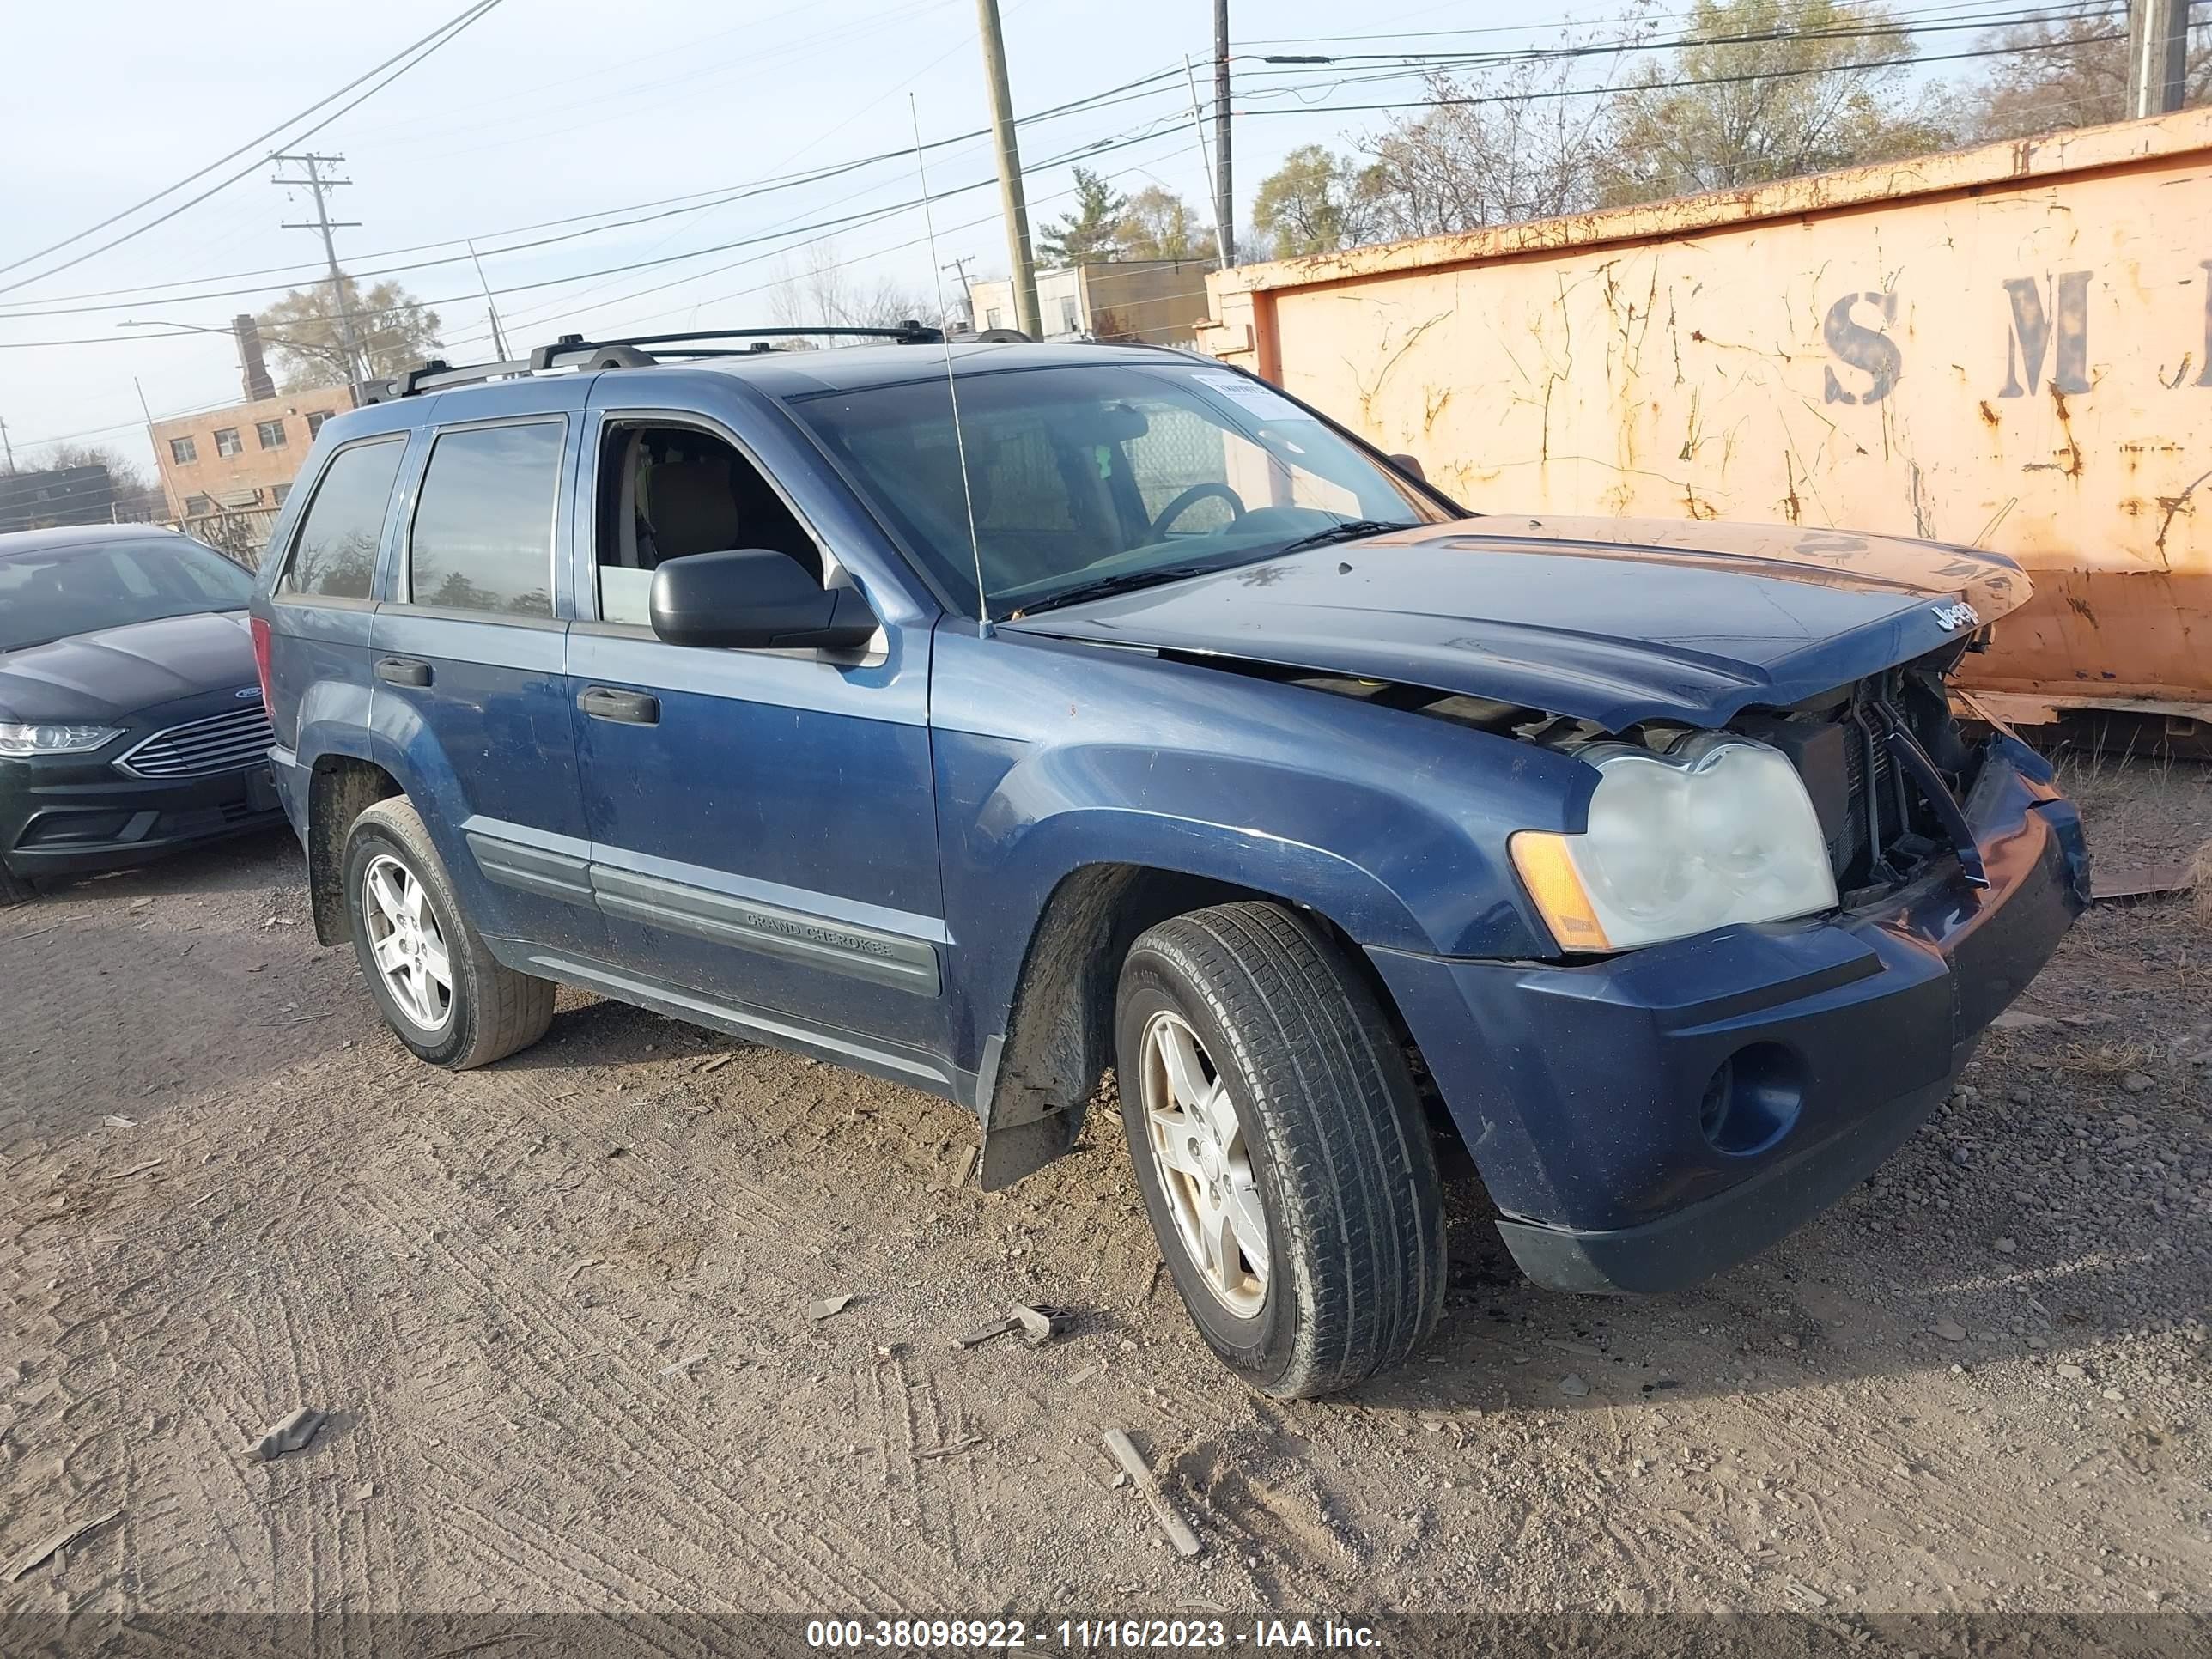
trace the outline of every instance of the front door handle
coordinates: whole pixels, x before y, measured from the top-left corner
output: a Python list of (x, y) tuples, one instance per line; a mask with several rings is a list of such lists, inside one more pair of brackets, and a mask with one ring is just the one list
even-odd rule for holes
[(396, 685), (420, 688), (429, 686), (433, 679), (429, 664), (419, 660), (394, 657), (380, 659), (374, 665), (374, 672), (376, 679)]
[(661, 710), (657, 698), (646, 694), (593, 685), (579, 694), (578, 707), (589, 717), (607, 721), (646, 726), (657, 726)]

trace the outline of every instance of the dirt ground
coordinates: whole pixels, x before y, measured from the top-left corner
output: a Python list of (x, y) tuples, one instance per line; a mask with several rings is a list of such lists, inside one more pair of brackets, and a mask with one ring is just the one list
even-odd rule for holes
[[(1084, 1150), (1002, 1196), (956, 1185), (975, 1125), (952, 1105), (571, 993), (539, 1048), (465, 1077), (419, 1066), (380, 1026), (348, 951), (314, 945), (295, 847), (281, 834), (79, 886), (0, 919), (0, 1610), (113, 1616), (204, 1611), (771, 1609), (858, 1614), (1114, 1610), (2212, 1610), (2212, 1383), (2204, 1322), (2212, 1297), (2212, 924), (2184, 897), (2098, 908), (1982, 1052), (1958, 1095), (1876, 1178), (1783, 1247), (1693, 1293), (1638, 1301), (1571, 1300), (1519, 1281), (1457, 1164), (1453, 1288), (1443, 1329), (1412, 1367), (1348, 1397), (1280, 1406), (1251, 1397), (1204, 1352), (1158, 1266), (1112, 1115), (1095, 1113)], [(2105, 860), (2183, 855), (2212, 836), (2212, 769), (2108, 761), (2070, 768)], [(1119, 1426), (1153, 1458), (1206, 1549), (1184, 1563), (1100, 1449)], [(1079, 1310), (1074, 1332), (1045, 1350), (950, 1340), (1018, 1298)], [(263, 1428), (304, 1404), (332, 1414), (307, 1449), (265, 1463), (245, 1454)], [(116, 1518), (46, 1559), (41, 1541), (113, 1511)]]

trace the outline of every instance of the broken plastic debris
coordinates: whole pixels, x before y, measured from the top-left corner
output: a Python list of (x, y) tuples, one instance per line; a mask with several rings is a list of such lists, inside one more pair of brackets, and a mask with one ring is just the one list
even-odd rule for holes
[(258, 1445), (258, 1455), (264, 1461), (271, 1461), (281, 1455), (303, 1449), (313, 1439), (326, 1419), (326, 1413), (316, 1408), (303, 1407), (264, 1433)]
[(1052, 1309), (1024, 1304), (1014, 1304), (1005, 1317), (992, 1320), (954, 1338), (955, 1346), (962, 1349), (973, 1348), (1012, 1331), (1020, 1330), (1026, 1346), (1041, 1348), (1066, 1331), (1066, 1316)]
[(1017, 1304), (1010, 1310), (1010, 1315), (1020, 1326), (1025, 1344), (1034, 1348), (1045, 1346), (1063, 1332), (1065, 1322), (1049, 1310), (1026, 1304)]
[(1186, 1559), (1195, 1558), (1202, 1551), (1199, 1539), (1161, 1489), (1151, 1468), (1123, 1430), (1108, 1430), (1103, 1438), (1106, 1448), (1147, 1503), (1179, 1555)]
[(33, 1546), (9, 1568), (6, 1577), (12, 1583), (83, 1537), (118, 1519), (123, 1511), (116, 1508), (85, 1522), (70, 1526)]
[(817, 1322), (828, 1319), (844, 1310), (855, 1298), (848, 1293), (818, 1298), (808, 1309), (809, 1317)]

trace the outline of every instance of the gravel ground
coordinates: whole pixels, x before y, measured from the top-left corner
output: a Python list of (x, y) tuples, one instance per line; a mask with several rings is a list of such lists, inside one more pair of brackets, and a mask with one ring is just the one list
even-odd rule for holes
[[(277, 836), (82, 885), (0, 918), (0, 1611), (96, 1616), (211, 1611), (777, 1609), (817, 1612), (1564, 1610), (2212, 1610), (2212, 1478), (2204, 1321), (2212, 1296), (2212, 917), (2182, 896), (2098, 908), (1988, 1042), (1955, 1097), (1871, 1183), (1776, 1251), (1692, 1293), (1632, 1302), (1565, 1299), (1515, 1276), (1462, 1159), (1455, 1170), (1454, 1283), (1443, 1329), (1407, 1370), (1333, 1401), (1279, 1405), (1255, 1399), (1211, 1364), (1160, 1273), (1111, 1114), (1096, 1113), (1083, 1150), (1006, 1195), (960, 1185), (974, 1124), (945, 1103), (568, 993), (544, 1044), (461, 1078), (419, 1066), (377, 1024), (349, 952), (313, 944), (295, 848)], [(2105, 763), (2069, 768), (2106, 860), (2184, 855), (2212, 837), (2212, 775), (2203, 766)], [(1182, 1562), (1099, 1448), (1107, 1428), (1129, 1431), (1205, 1544)], [(1046, 1350), (949, 1341), (1018, 1297), (1079, 1310), (1072, 1334)], [(264, 1428), (303, 1404), (331, 1414), (307, 1449), (267, 1463), (245, 1455)], [(43, 1560), (46, 1540), (112, 1513), (114, 1518)]]

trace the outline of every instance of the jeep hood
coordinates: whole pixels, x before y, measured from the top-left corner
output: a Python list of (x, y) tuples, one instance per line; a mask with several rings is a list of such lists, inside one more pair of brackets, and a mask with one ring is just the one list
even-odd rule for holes
[(1012, 631), (1396, 682), (1511, 702), (1619, 729), (1653, 719), (1717, 726), (1750, 705), (1790, 705), (1963, 639), (1973, 624), (1953, 607), (1963, 600), (1984, 624), (2025, 601), (2031, 587), (2018, 567), (2001, 556), (1935, 544), (1785, 527), (1666, 521), (1494, 516), (1455, 521), (1317, 549), (1006, 623)]

